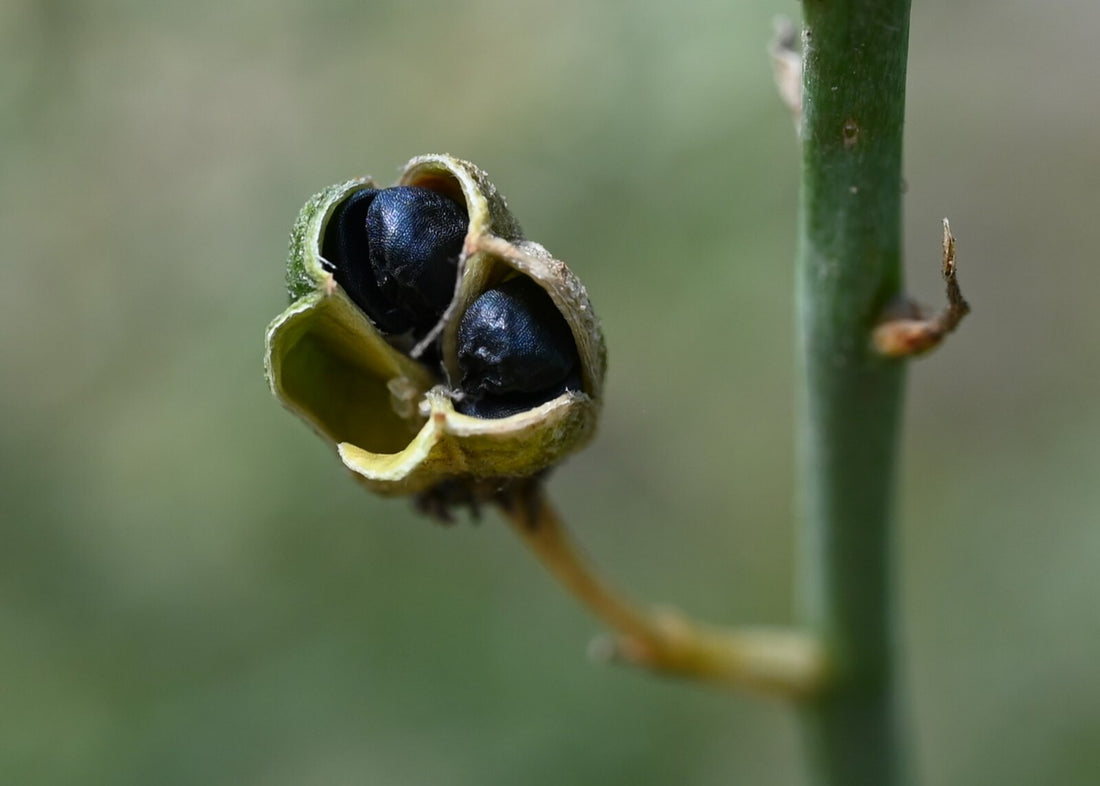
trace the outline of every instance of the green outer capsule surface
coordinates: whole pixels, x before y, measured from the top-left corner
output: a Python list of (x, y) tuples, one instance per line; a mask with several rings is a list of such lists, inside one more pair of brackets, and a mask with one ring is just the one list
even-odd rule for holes
[[(329, 187), (306, 202), (291, 232), (287, 281), (292, 303), (267, 329), (265, 363), (268, 382), (275, 397), (337, 447), (341, 461), (369, 487), (383, 494), (419, 494), (445, 482), (467, 482), (471, 492), (493, 486), (485, 481), (529, 477), (545, 470), (585, 444), (593, 435), (602, 399), (606, 354), (602, 333), (583, 286), (564, 263), (553, 258), (543, 247), (526, 239), (488, 176), (474, 165), (447, 155), (427, 155), (410, 160), (396, 184), (429, 187), (465, 205), (469, 218), (454, 298), (430, 336), (440, 342), (442, 364), (434, 369), (392, 345), (351, 300), (324, 265), (319, 254), (327, 223), (340, 202), (359, 188), (376, 186), (366, 177)], [(482, 419), (457, 413), (452, 402), (458, 381), (457, 328), (466, 308), (486, 290), (513, 275), (527, 275), (546, 291), (569, 325), (580, 357), (584, 392), (569, 391), (534, 408), (500, 419)]]

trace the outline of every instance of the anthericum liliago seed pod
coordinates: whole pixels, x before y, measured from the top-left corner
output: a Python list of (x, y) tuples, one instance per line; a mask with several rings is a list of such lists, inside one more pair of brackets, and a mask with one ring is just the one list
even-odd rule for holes
[(470, 500), (486, 495), (510, 480), (537, 475), (586, 443), (593, 434), (601, 402), (606, 353), (600, 327), (583, 286), (564, 263), (553, 258), (542, 246), (527, 240), (488, 177), (474, 165), (446, 155), (427, 155), (410, 160), (394, 189), (379, 189), (366, 177), (329, 187), (306, 202), (292, 230), (287, 278), (292, 304), (267, 327), (265, 367), (273, 395), (337, 447), (340, 458), (367, 486), (383, 494), (428, 494), (443, 488), (460, 490)]

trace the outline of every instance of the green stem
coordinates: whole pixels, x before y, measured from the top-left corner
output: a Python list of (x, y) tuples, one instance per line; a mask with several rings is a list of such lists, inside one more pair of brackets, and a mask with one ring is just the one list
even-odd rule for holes
[(893, 490), (905, 364), (881, 358), (871, 350), (870, 333), (880, 312), (901, 291), (901, 166), (909, 0), (804, 0), (803, 144), (798, 293), (802, 384), (800, 403), (801, 574), (805, 580), (800, 592), (804, 622), (828, 643), (836, 678), (833, 689), (805, 707), (813, 782), (819, 786), (894, 786), (905, 781), (894, 662), (895, 606)]

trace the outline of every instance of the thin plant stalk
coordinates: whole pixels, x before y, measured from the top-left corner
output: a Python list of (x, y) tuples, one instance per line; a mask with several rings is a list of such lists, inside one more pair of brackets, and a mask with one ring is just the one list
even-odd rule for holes
[(902, 137), (910, 0), (804, 0), (802, 158), (797, 287), (801, 386), (799, 394), (800, 600), (802, 621), (826, 644), (835, 671), (830, 689), (802, 706), (814, 786), (894, 786), (906, 782), (905, 752), (896, 678), (896, 596), (894, 490), (905, 362), (883, 358), (872, 350), (870, 336), (879, 315), (901, 291)]

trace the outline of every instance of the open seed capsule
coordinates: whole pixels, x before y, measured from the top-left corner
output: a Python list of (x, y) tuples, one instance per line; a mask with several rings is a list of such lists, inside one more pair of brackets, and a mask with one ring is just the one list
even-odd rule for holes
[(539, 245), (525, 239), (495, 188), (476, 166), (442, 154), (412, 159), (394, 188), (380, 189), (366, 177), (324, 189), (304, 206), (292, 231), (288, 277), (292, 305), (267, 328), (265, 365), (273, 395), (337, 447), (344, 464), (370, 487), (385, 494), (425, 493), (442, 484), (466, 486), (473, 497), (507, 479), (527, 477), (543, 471), (583, 445), (593, 433), (601, 401), (606, 354), (600, 329), (584, 288), (568, 268)]

